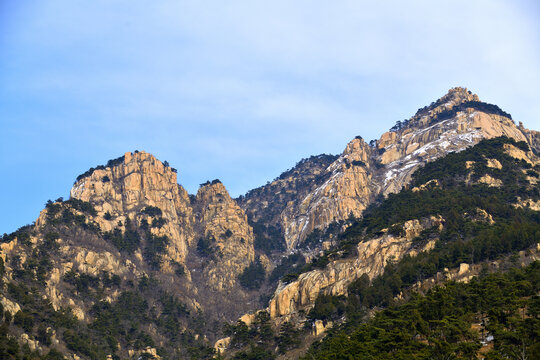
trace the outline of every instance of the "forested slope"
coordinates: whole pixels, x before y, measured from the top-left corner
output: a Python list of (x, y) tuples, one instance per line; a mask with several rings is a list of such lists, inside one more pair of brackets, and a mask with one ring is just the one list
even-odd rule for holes
[[(302, 273), (329, 266), (357, 256), (358, 244), (389, 233), (399, 237), (406, 230), (404, 226), (408, 221), (432, 216), (443, 219), (443, 225), (426, 229), (412, 241), (420, 250), (430, 241), (434, 245), (428, 250), (387, 263), (382, 274), (372, 278), (366, 274), (350, 282), (345, 296), (333, 296), (322, 293), (304, 315), (296, 314), (296, 327), (285, 322), (276, 327), (275, 338), (255, 343), (239, 340), (241, 322), (232, 332), (232, 346), (247, 349), (235, 355), (236, 359), (270, 359), (275, 345), (282, 354), (300, 345), (302, 338), (308, 337), (316, 321), (338, 324), (321, 343), (315, 343), (306, 355), (305, 359), (399, 358), (475, 358), (480, 355), (495, 359), (522, 352), (531, 358), (538, 353), (540, 324), (538, 316), (539, 264), (533, 260), (538, 257), (537, 245), (540, 241), (540, 213), (522, 205), (539, 202), (540, 194), (537, 184), (540, 167), (536, 157), (525, 143), (503, 138), (482, 141), (477, 145), (458, 153), (452, 153), (418, 170), (408, 188), (379, 201), (365, 211), (365, 215), (342, 234), (337, 245), (306, 265), (283, 277), (283, 281), (294, 281)], [(483, 266), (482, 273), (468, 284), (443, 281), (451, 269), (459, 268), (463, 264)], [(256, 326), (250, 328), (252, 340), (261, 337)], [(519, 268), (533, 261), (525, 270)]]

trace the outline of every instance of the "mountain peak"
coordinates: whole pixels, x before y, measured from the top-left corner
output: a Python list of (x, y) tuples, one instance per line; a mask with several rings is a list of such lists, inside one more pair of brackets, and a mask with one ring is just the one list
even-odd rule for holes
[(196, 198), (204, 203), (211, 203), (221, 201), (231, 201), (230, 195), (225, 187), (219, 179), (216, 179), (211, 181), (201, 184), (196, 196)]
[(100, 170), (112, 169), (112, 168), (124, 165), (147, 162), (148, 163), (160, 167), (167, 168), (176, 174), (177, 170), (170, 167), (167, 161), (162, 162), (155, 157), (151, 154), (144, 151), (135, 150), (134, 152), (126, 152), (124, 155), (114, 159), (109, 160), (105, 165), (100, 165), (91, 168), (85, 172), (79, 175), (76, 179), (75, 184), (79, 183), (82, 180), (93, 175), (95, 171)]
[(412, 122), (416, 122), (425, 117), (432, 117), (444, 111), (450, 110), (456, 106), (469, 102), (480, 102), (479, 96), (464, 87), (455, 87), (448, 90), (446, 94), (429, 105), (419, 109), (413, 117), (408, 121)]
[(467, 101), (480, 101), (478, 95), (473, 93), (465, 87), (456, 87), (449, 89), (447, 93), (443, 97), (439, 99), (444, 102), (451, 101), (456, 104), (461, 103)]
[(440, 108), (443, 110), (450, 109), (455, 106), (467, 102), (475, 101), (478, 102), (480, 101), (479, 97), (471, 91), (464, 87), (455, 87), (449, 89), (447, 93), (443, 96), (430, 104), (427, 108), (433, 110)]

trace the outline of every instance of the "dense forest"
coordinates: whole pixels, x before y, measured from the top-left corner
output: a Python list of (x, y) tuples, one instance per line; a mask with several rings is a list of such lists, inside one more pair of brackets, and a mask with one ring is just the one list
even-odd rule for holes
[(540, 263), (538, 261), (523, 269), (511, 269), (505, 273), (486, 274), (474, 279), (469, 284), (452, 282), (431, 289), (425, 295), (413, 294), (408, 301), (390, 306), (366, 321), (350, 321), (334, 330), (321, 342), (314, 344), (303, 359), (456, 359), (476, 359), (480, 353), (485, 359), (532, 359), (540, 354), (540, 298), (538, 294), (540, 287)]
[[(378, 202), (367, 209), (363, 218), (358, 220), (341, 235), (339, 245), (306, 264), (299, 255), (291, 255), (274, 271), (280, 274), (283, 282), (294, 281), (301, 273), (326, 266), (330, 261), (355, 256), (356, 243), (379, 236), (385, 231), (400, 236), (405, 221), (439, 215), (445, 220), (443, 229), (427, 229), (413, 241), (418, 247), (430, 240), (436, 240), (434, 250), (388, 263), (383, 274), (370, 280), (366, 274), (350, 284), (347, 297), (320, 295), (307, 315), (304, 329), (281, 326), (271, 340), (259, 341), (261, 324), (249, 328), (237, 323), (233, 336), (233, 347), (244, 349), (234, 359), (271, 359), (274, 346), (283, 351), (299, 345), (298, 339), (308, 334), (315, 320), (342, 322), (320, 343), (315, 343), (304, 359), (401, 358), (476, 358), (480, 350), (489, 359), (510, 358), (519, 352), (531, 357), (539, 351), (538, 337), (540, 326), (538, 315), (539, 263), (535, 263), (525, 270), (515, 269), (517, 252), (530, 249), (540, 242), (540, 213), (513, 205), (520, 199), (540, 199), (539, 189), (526, 178), (537, 177), (540, 169), (506, 154), (505, 146), (513, 146), (524, 151), (529, 150), (527, 145), (507, 138), (497, 138), (483, 141), (473, 147), (430, 163), (416, 172), (409, 187)], [(422, 295), (410, 290), (413, 285), (449, 268), (457, 268), (461, 263), (480, 264), (501, 258), (511, 259), (508, 273), (484, 274), (469, 284), (447, 283)], [(500, 186), (492, 187), (477, 181), (486, 174), (501, 180)], [(488, 159), (497, 159), (501, 168), (488, 166)], [(368, 315), (376, 309), (386, 309), (371, 319)], [(280, 344), (280, 337), (287, 339), (288, 348)], [(486, 339), (490, 339), (491, 349), (485, 348)], [(480, 322), (481, 333), (475, 330)], [(425, 184), (423, 191), (417, 189)]]

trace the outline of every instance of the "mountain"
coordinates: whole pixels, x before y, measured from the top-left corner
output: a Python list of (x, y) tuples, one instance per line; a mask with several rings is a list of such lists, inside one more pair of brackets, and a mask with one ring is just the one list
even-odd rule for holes
[[(49, 201), (35, 222), (0, 238), (1, 309), (0, 353), (3, 358), (85, 359), (126, 358), (204, 359), (215, 356), (214, 344), (230, 358), (274, 358), (276, 351), (286, 358), (296, 358), (331, 327), (351, 326), (348, 321), (390, 305), (397, 301), (409, 301), (411, 289), (424, 290), (449, 279), (469, 281), (485, 263), (495, 272), (517, 257), (524, 266), (538, 259), (540, 196), (538, 192), (540, 133), (515, 124), (510, 115), (494, 105), (486, 104), (465, 88), (456, 88), (368, 144), (359, 136), (350, 141), (341, 155), (318, 155), (303, 160), (270, 183), (233, 200), (220, 180), (206, 181), (193, 196), (177, 183), (177, 170), (144, 151), (128, 152), (77, 177), (68, 200)], [(523, 234), (518, 242), (499, 237), (511, 233)], [(499, 239), (500, 248), (492, 249), (487, 239)]]
[[(331, 158), (325, 157), (326, 163), (317, 158), (306, 159), (288, 173), (297, 173), (295, 181), (291, 183), (286, 172), (268, 185), (250, 191), (239, 201), (247, 214), (254, 219), (262, 219), (280, 229), (288, 249), (296, 249), (314, 229), (323, 229), (333, 222), (344, 221), (351, 216), (358, 217), (379, 196), (400, 191), (410, 180), (412, 173), (424, 164), (452, 152), (460, 151), (479, 142), (483, 139), (504, 136), (528, 143), (538, 153), (540, 134), (536, 131), (532, 131), (516, 126), (509, 115), (496, 106), (480, 102), (478, 96), (463, 88), (458, 87), (452, 89), (444, 96), (429, 106), (422, 108), (410, 119), (396, 124), (390, 131), (383, 134), (378, 140), (367, 143), (359, 136), (350, 141), (341, 155), (327, 166)], [(306, 166), (313, 169), (307, 175), (301, 171)], [(261, 196), (266, 200), (260, 201)]]
[[(284, 358), (298, 358), (307, 351), (306, 359), (361, 358), (368, 355), (374, 358), (465, 358), (511, 356), (519, 353), (533, 359), (540, 343), (536, 329), (540, 322), (537, 306), (539, 289), (538, 268), (540, 261), (540, 194), (538, 183), (540, 176), (540, 159), (525, 142), (499, 136), (457, 153), (451, 153), (421, 168), (414, 173), (409, 187), (368, 208), (364, 215), (339, 235), (335, 245), (302, 267), (293, 268), (282, 280), (266, 308), (244, 316), (227, 332), (228, 336), (217, 343), (236, 359), (272, 358), (273, 348)], [(263, 325), (275, 329), (274, 337), (262, 336)], [(468, 287), (454, 283), (473, 283)], [(251, 333), (250, 342), (243, 336)], [(523, 266), (530, 266), (525, 270), (515, 270)]]

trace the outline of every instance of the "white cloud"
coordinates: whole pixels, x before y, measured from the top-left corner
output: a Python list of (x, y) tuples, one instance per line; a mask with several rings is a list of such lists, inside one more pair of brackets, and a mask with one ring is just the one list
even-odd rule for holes
[[(0, 126), (16, 126), (11, 137), (1, 146), (23, 149), (18, 153), (21, 169), (10, 169), (23, 175), (34, 166), (36, 149), (49, 159), (69, 157), (72, 164), (97, 159), (137, 148), (150, 150), (179, 168), (182, 177), (192, 188), (215, 173), (228, 177), (228, 186), (238, 194), (269, 179), (304, 156), (324, 152), (338, 153), (355, 134), (370, 140), (458, 84), (467, 86), (487, 102), (496, 103), (530, 128), (540, 129), (540, 6), (537, 1), (461, 0), (446, 2), (429, 0), (403, 1), (212, 1), (74, 0), (24, 1), (6, 0), (0, 3)], [(48, 139), (62, 139), (50, 147)], [(7, 189), (14, 184), (0, 184)]]

